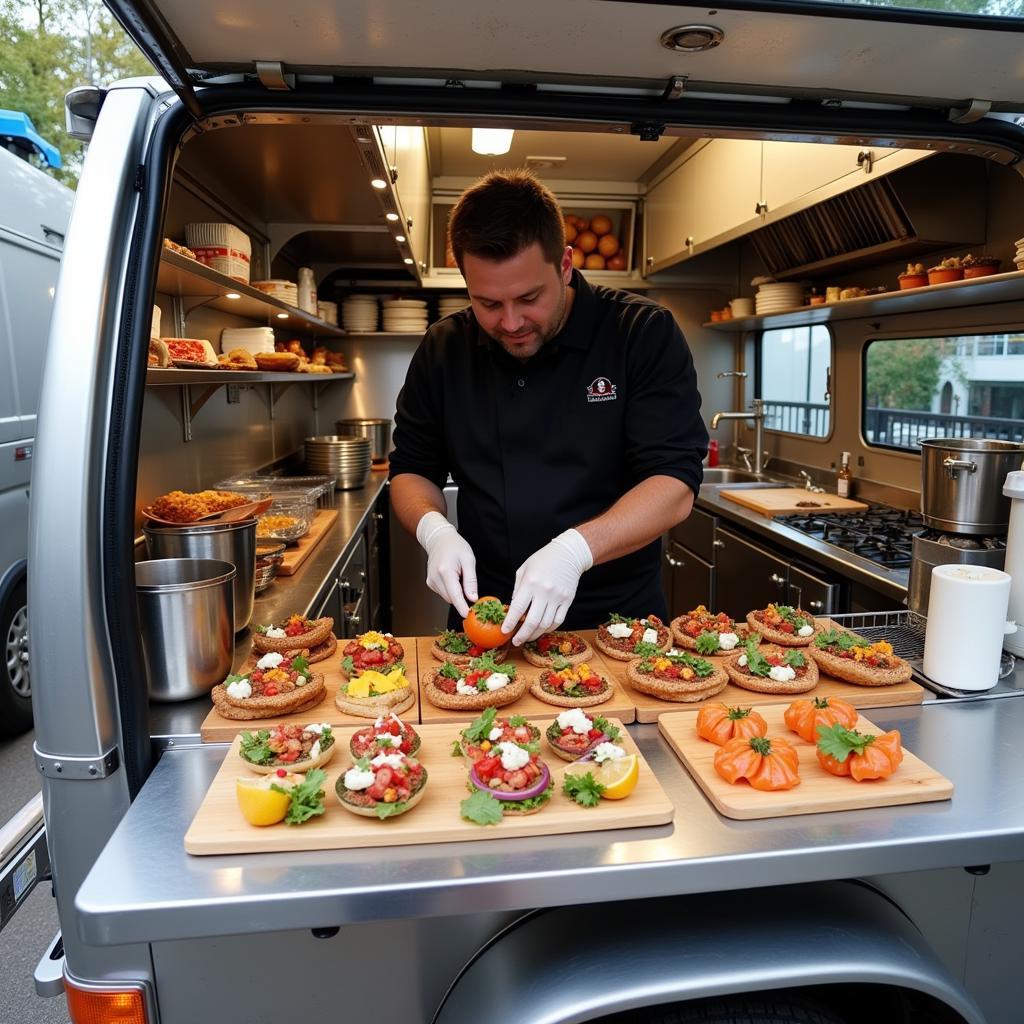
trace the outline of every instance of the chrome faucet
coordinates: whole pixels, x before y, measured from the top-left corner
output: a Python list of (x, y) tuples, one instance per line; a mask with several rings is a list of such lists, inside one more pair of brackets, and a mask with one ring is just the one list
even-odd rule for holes
[(716, 411), (710, 420), (710, 430), (716, 431), (721, 420), (732, 420), (753, 421), (755, 430), (755, 442), (753, 460), (754, 473), (761, 475), (765, 467), (766, 462), (764, 448), (764, 427), (765, 415), (763, 399), (754, 399), (751, 404), (751, 411), (729, 412)]

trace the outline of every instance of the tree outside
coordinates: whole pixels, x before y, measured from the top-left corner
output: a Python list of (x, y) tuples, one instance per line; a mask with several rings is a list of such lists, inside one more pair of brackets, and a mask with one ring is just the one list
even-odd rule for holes
[(77, 183), (86, 146), (64, 134), (64, 94), (79, 85), (106, 85), (123, 78), (154, 74), (153, 69), (100, 0), (0, 0), (0, 107), (24, 112), (30, 117), (41, 136), (61, 150), (65, 166), (48, 172), (73, 188)]
[[(878, 340), (871, 343), (866, 362), (866, 397), (868, 406), (880, 408), (929, 411), (939, 386), (941, 365), (953, 354), (950, 339), (940, 338)], [(946, 367), (959, 377), (964, 374), (959, 362), (955, 359)]]

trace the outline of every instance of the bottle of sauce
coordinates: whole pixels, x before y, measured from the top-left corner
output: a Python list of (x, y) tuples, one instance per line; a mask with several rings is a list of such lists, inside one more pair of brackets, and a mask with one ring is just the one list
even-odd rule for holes
[(853, 475), (849, 465), (850, 459), (850, 453), (844, 450), (841, 454), (841, 465), (837, 479), (837, 493), (839, 497), (846, 498), (852, 497)]

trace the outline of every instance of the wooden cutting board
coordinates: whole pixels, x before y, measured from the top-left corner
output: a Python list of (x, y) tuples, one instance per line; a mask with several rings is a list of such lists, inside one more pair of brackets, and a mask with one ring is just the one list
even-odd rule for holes
[(295, 574), (339, 516), (337, 509), (318, 509), (315, 514), (309, 532), (294, 544), (287, 547), (277, 573), (282, 576), (289, 576)]
[[(229, 742), (239, 733), (286, 723), (291, 724), (304, 724), (326, 722), (333, 725), (365, 725), (372, 721), (341, 712), (333, 701), (343, 679), (340, 671), (341, 653), (346, 641), (340, 640), (337, 652), (330, 658), (312, 665), (311, 669), (324, 674), (327, 695), (319, 705), (293, 714), (249, 721), (239, 721), (222, 718), (212, 706), (200, 728), (201, 741), (206, 742)], [(419, 723), (419, 705), (417, 663), (415, 638), (398, 638), (405, 651), (406, 673), (414, 693), (414, 704), (399, 717), (413, 724)]]
[(186, 852), (199, 855), (338, 849), (484, 840), (660, 825), (671, 822), (675, 808), (627, 732), (623, 730), (623, 745), (639, 757), (639, 779), (635, 791), (623, 801), (603, 801), (595, 808), (579, 807), (560, 792), (567, 763), (552, 755), (543, 759), (551, 772), (555, 788), (550, 803), (536, 814), (505, 818), (495, 826), (481, 826), (460, 819), (459, 803), (468, 796), (465, 761), (449, 753), (459, 730), (456, 724), (428, 724), (419, 728), (422, 744), (418, 757), (429, 774), (423, 801), (406, 814), (384, 821), (354, 815), (342, 808), (335, 794), (335, 782), (351, 764), (347, 746), (353, 729), (347, 728), (336, 732), (339, 750), (325, 768), (325, 814), (299, 826), (278, 825), (262, 828), (248, 825), (237, 806), (234, 780), (251, 774), (237, 755), (238, 739), (233, 742), (184, 838)]
[(769, 517), (790, 513), (811, 514), (866, 510), (868, 504), (830, 494), (818, 494), (796, 487), (775, 488), (725, 489), (720, 492), (722, 497)]
[[(608, 718), (615, 717), (628, 724), (637, 720), (632, 691), (623, 690), (620, 680), (620, 675), (615, 669), (616, 662), (605, 658), (595, 649), (591, 666), (612, 683), (614, 693), (607, 702), (582, 710)], [(518, 714), (533, 719), (552, 719), (565, 709), (540, 700), (527, 690), (518, 700), (499, 709), (502, 715)], [(449, 710), (435, 707), (421, 692), (419, 703), (422, 722), (466, 722), (476, 718), (480, 712)], [(418, 667), (421, 680), (430, 672), (442, 666), (432, 655), (430, 650), (436, 637), (424, 637), (417, 640)], [(508, 661), (516, 666), (517, 673), (523, 673), (533, 682), (544, 670), (529, 663), (520, 650), (512, 649)], [(578, 630), (577, 632), (592, 646), (596, 630)]]
[[(904, 748), (904, 761), (890, 779), (860, 783), (828, 774), (818, 763), (814, 745), (803, 741), (786, 727), (783, 718), (785, 707), (779, 705), (758, 708), (769, 725), (768, 736), (779, 736), (790, 742), (798, 750), (801, 781), (792, 791), (759, 792), (744, 782), (733, 785), (721, 778), (714, 769), (713, 760), (718, 747), (696, 735), (696, 710), (661, 716), (658, 728), (712, 804), (725, 817), (744, 820), (945, 800), (952, 797), (954, 784)], [(883, 731), (861, 715), (856, 727), (858, 731), (877, 735)]]

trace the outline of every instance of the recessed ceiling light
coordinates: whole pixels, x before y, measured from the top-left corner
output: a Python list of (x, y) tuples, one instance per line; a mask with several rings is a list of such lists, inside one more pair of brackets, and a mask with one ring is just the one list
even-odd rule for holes
[(395, 236), (396, 242), (401, 243), (406, 243), (406, 236), (400, 234)]
[(224, 296), (228, 299), (235, 300), (242, 298), (240, 294), (236, 292), (229, 292)]
[(370, 181), (371, 186), (379, 190), (384, 190), (387, 186), (387, 182), (383, 179), (379, 178), (375, 178)]
[(385, 214), (387, 220), (392, 222), (397, 221), (400, 219), (398, 214), (390, 211)]
[(410, 257), (405, 257), (403, 261), (404, 263), (408, 265), (412, 265), (415, 261)]
[(280, 313), (276, 314), (277, 318), (282, 319), (286, 319), (288, 318), (288, 314), (284, 312), (278, 312)]
[(718, 46), (724, 40), (724, 33), (719, 27), (703, 24), (691, 24), (675, 27), (667, 30), (661, 35), (660, 42), (663, 47), (683, 53), (694, 53), (709, 50)]
[(473, 152), (483, 155), (503, 155), (509, 152), (512, 145), (514, 130), (510, 129), (494, 129), (472, 128), (471, 147)]

